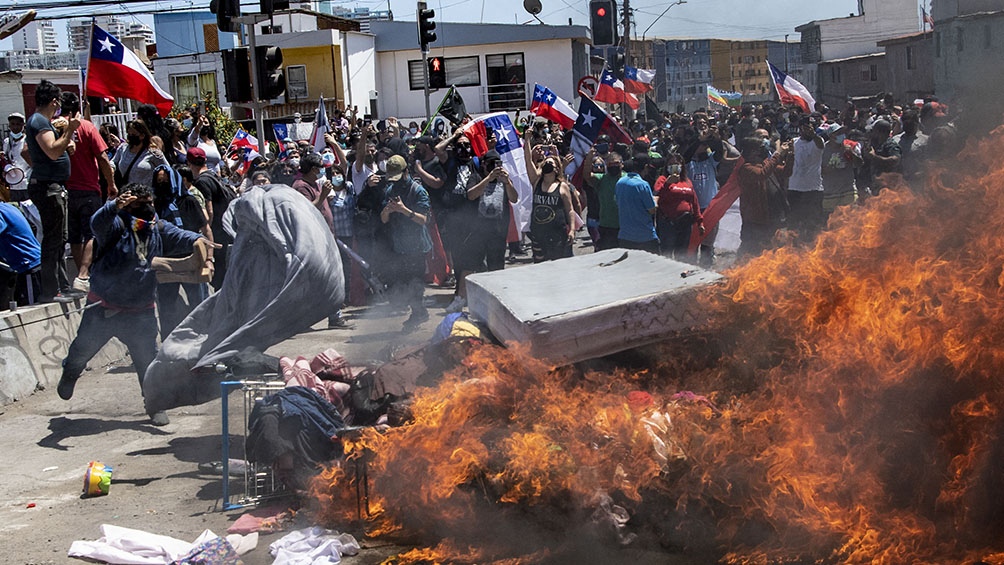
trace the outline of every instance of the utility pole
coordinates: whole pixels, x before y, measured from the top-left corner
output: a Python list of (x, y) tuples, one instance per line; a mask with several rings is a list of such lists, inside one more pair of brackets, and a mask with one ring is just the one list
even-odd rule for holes
[[(630, 0), (624, 0), (623, 14), (624, 20), (624, 32), (622, 38), (624, 49), (624, 62), (625, 66), (633, 66), (630, 57)], [(627, 126), (629, 111), (626, 103), (621, 103), (621, 114), (623, 125)]]

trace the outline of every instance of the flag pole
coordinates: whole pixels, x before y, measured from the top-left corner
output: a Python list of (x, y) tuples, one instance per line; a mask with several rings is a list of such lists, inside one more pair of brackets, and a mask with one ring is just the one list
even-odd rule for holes
[(432, 118), (438, 116), (440, 111), (445, 103), (447, 99), (451, 98), (455, 90), (455, 85), (451, 85), (450, 89), (448, 90), (446, 94), (437, 107), (435, 112), (431, 114), (431, 116), (427, 118), (425, 129), (424, 127), (420, 135), (425, 135), (431, 126), (432, 124)]

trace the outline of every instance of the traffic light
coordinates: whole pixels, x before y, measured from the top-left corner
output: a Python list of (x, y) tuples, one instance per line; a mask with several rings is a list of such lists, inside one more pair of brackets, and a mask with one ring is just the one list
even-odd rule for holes
[(614, 52), (611, 61), (611, 70), (616, 77), (622, 79), (624, 78), (625, 58), (625, 54), (618, 49), (618, 50)]
[(286, 88), (286, 80), (281, 66), (283, 61), (281, 49), (275, 46), (256, 46), (256, 68), (258, 80), (258, 100), (272, 100), (283, 95)]
[(428, 60), (429, 87), (433, 89), (442, 88), (446, 88), (447, 86), (446, 74), (444, 60), (442, 57), (433, 57)]
[(419, 43), (423, 52), (427, 52), (429, 44), (437, 41), (437, 36), (435, 32), (436, 24), (432, 19), (435, 15), (435, 11), (427, 8), (426, 2), (417, 2), (418, 29)]
[(210, 5), (210, 11), (217, 16), (217, 24), (219, 31), (224, 32), (235, 33), (240, 31), (240, 24), (232, 21), (232, 18), (241, 16), (240, 5), (240, 0), (211, 0)]
[(234, 49), (222, 51), (224, 78), (227, 101), (239, 103), (252, 101), (252, 91), (250, 61), (247, 47), (239, 47)]
[(603, 46), (614, 45), (618, 43), (617, 23), (616, 4), (614, 0), (590, 0), (590, 20), (593, 42), (593, 46)]

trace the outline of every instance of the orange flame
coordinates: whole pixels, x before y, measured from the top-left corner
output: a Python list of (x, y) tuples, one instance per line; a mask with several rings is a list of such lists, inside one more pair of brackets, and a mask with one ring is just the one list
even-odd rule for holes
[[(728, 273), (728, 284), (702, 300), (714, 317), (707, 333), (679, 336), (647, 351), (648, 365), (611, 371), (548, 367), (519, 349), (478, 348), (436, 388), (421, 391), (415, 399), (413, 423), (384, 433), (367, 432), (348, 453), (369, 458), (370, 498), (377, 515), (370, 533), (403, 535), (434, 550), (416, 550), (410, 562), (533, 562), (586, 538), (583, 527), (607, 536), (609, 544), (627, 543), (624, 532), (638, 533), (638, 544), (706, 555), (728, 563), (811, 562), (869, 563), (1004, 562), (1004, 449), (1000, 448), (1004, 394), (1004, 154), (1004, 132), (996, 131), (986, 140), (970, 144), (946, 170), (933, 171), (922, 194), (898, 184), (856, 208), (836, 212), (812, 249), (790, 247), (770, 252)], [(321, 520), (336, 521), (355, 508), (352, 480), (336, 467), (315, 482)], [(628, 401), (630, 392), (646, 390), (654, 402), (643, 408)], [(708, 398), (675, 394), (682, 390), (696, 390)], [(630, 518), (618, 522), (618, 507)]]

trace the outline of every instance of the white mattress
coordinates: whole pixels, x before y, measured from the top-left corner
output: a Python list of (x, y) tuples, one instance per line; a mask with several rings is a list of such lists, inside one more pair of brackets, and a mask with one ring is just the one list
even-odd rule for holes
[(494, 336), (504, 342), (528, 343), (534, 356), (560, 363), (568, 363), (602, 356), (655, 342), (670, 332), (701, 326), (706, 319), (694, 298), (705, 287), (722, 280), (720, 274), (649, 253), (635, 250), (613, 249), (591, 254), (506, 270), (472, 275), (467, 278), (468, 307), (472, 317), (487, 324)]

